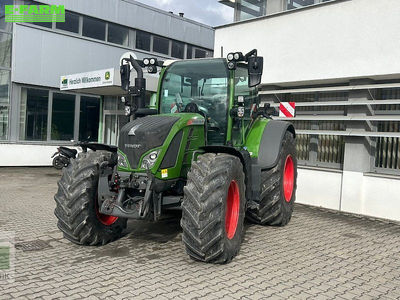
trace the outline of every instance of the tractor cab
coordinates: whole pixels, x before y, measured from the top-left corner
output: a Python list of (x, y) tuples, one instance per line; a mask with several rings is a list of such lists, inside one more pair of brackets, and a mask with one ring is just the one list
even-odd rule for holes
[[(231, 139), (234, 145), (242, 143), (240, 132), (242, 130), (246, 130), (251, 121), (252, 109), (255, 110), (258, 104), (257, 88), (248, 86), (249, 79), (247, 65), (243, 64), (239, 64), (234, 70), (229, 70), (227, 59), (202, 59), (200, 60), (194, 60), (176, 61), (169, 65), (161, 74), (161, 87), (158, 96), (159, 114), (165, 114), (188, 113), (198, 113), (204, 117), (206, 121), (206, 143), (209, 145), (226, 145)], [(244, 110), (242, 116), (235, 115), (237, 108), (242, 106)]]

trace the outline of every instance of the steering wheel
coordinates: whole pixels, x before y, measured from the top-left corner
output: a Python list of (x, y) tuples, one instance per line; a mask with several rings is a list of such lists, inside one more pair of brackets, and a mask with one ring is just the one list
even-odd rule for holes
[(188, 103), (185, 107), (184, 112), (189, 113), (200, 113), (200, 110), (197, 104), (193, 102)]

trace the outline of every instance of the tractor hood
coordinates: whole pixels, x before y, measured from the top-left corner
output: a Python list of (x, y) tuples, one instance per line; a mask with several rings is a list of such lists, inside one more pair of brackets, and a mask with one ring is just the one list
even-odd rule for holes
[(131, 168), (136, 169), (138, 168), (139, 161), (142, 155), (149, 150), (155, 148), (162, 146), (165, 140), (170, 132), (172, 127), (180, 118), (179, 116), (161, 115), (154, 116), (148, 116), (137, 119), (127, 124), (121, 129), (119, 137), (119, 149), (128, 157)]

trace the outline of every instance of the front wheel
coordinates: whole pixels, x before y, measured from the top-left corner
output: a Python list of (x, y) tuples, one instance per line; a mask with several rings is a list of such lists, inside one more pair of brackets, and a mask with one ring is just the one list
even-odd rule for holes
[(255, 202), (253, 206), (248, 209), (247, 215), (249, 219), (258, 224), (265, 225), (285, 226), (290, 220), (292, 215), (296, 192), (297, 170), (297, 164), (295, 140), (293, 136), (290, 132), (286, 132), (282, 141), (281, 149), (277, 165), (270, 169), (265, 170), (261, 172), (261, 190), (260, 201)]
[(226, 154), (219, 154), (207, 153), (198, 157), (197, 161), (193, 162), (184, 191), (184, 198), (182, 204), (182, 217), (181, 224), (183, 231), (183, 242), (190, 257), (196, 260), (212, 263), (226, 263), (230, 261), (238, 254), (243, 236), (243, 227), (245, 212), (245, 190), (243, 166), (239, 158)]
[(105, 163), (112, 161), (111, 157), (113, 153), (107, 152), (98, 151), (94, 152), (80, 153), (76, 159), (72, 159), (70, 165), (64, 169), (63, 174), (58, 184), (59, 188), (55, 196), (56, 205), (55, 214), (58, 220), (58, 227), (63, 232), (64, 237), (76, 244), (85, 245), (103, 245), (120, 237), (127, 223), (126, 219), (101, 214), (98, 207), (97, 192), (99, 177), (99, 167)]

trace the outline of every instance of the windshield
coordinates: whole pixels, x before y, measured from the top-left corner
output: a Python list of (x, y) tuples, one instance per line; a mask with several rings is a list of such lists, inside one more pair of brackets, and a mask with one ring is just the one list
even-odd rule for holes
[(160, 102), (160, 113), (177, 113), (184, 112), (188, 105), (192, 106), (196, 105), (201, 114), (205, 115), (208, 120), (208, 144), (223, 144), (225, 141), (227, 125), (227, 111), (229, 99), (228, 88), (228, 81), (229, 73), (224, 59), (203, 59), (201, 60), (190, 60), (175, 62), (169, 67), (164, 75), (162, 84)]

